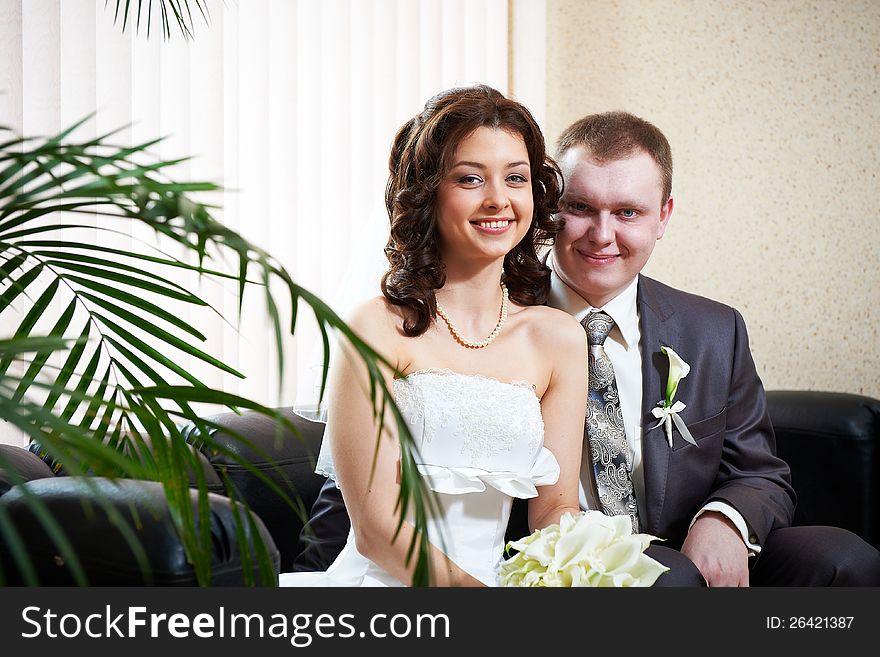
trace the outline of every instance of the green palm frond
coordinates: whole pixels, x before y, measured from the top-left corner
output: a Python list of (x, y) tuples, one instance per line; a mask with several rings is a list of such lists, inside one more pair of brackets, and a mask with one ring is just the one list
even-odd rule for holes
[[(179, 363), (184, 356), (198, 360), (217, 371), (241, 378), (242, 374), (200, 347), (206, 336), (177, 309), (214, 309), (178, 282), (183, 274), (236, 282), (240, 314), (246, 289), (262, 289), (279, 359), (279, 381), (283, 379), (283, 337), (295, 331), (300, 300), (311, 308), (324, 340), (323, 395), (329, 356), (329, 334), (337, 331), (348, 338), (368, 367), (374, 412), (381, 419), (390, 407), (400, 435), (403, 479), (398, 507), (401, 523), (411, 508), (417, 530), (410, 552), (417, 560), (415, 584), (427, 584), (427, 515), (436, 502), (415, 470), (415, 445), (382, 377), (383, 368), (394, 368), (360, 338), (322, 300), (298, 285), (276, 259), (212, 217), (212, 207), (194, 200), (192, 194), (218, 191), (216, 184), (202, 182), (176, 183), (164, 173), (182, 160), (160, 160), (149, 154), (157, 139), (131, 147), (112, 144), (113, 132), (84, 142), (71, 139), (78, 124), (49, 139), (16, 138), (0, 127), (0, 340), (0, 415), (51, 452), (71, 472), (161, 480), (170, 504), (173, 521), (202, 584), (210, 580), (210, 540), (206, 483), (179, 426), (185, 419), (198, 425), (208, 442), (210, 431), (193, 406), (201, 402), (254, 410), (283, 423), (278, 411), (209, 387)], [(176, 249), (192, 257), (196, 265), (144, 245), (130, 249), (106, 245), (116, 233), (116, 222), (143, 223)], [(189, 473), (196, 472), (202, 510), (197, 521), (188, 497)], [(290, 318), (285, 322), (271, 289), (280, 282), (291, 305)], [(0, 516), (0, 538), (17, 544), (4, 518)], [(240, 463), (272, 486), (283, 499), (283, 492), (248, 462)], [(219, 271), (228, 259), (235, 263), (236, 275)], [(82, 230), (94, 231), (87, 241), (72, 236)], [(268, 561), (264, 550), (259, 565), (265, 569)], [(108, 236), (100, 245), (94, 234)]]
[[(172, 25), (176, 24), (184, 38), (188, 39), (192, 37), (195, 24), (195, 15), (191, 6), (195, 4), (195, 9), (201, 16), (205, 23), (209, 23), (210, 17), (206, 0), (138, 0), (134, 2), (130, 0), (115, 0), (114, 23), (121, 22), (123, 31), (131, 24), (135, 25), (135, 30), (139, 32), (143, 22), (148, 39), (150, 35), (154, 16), (158, 14), (158, 21), (165, 39), (169, 39), (171, 35)], [(105, 10), (110, 4), (110, 0), (105, 0)]]

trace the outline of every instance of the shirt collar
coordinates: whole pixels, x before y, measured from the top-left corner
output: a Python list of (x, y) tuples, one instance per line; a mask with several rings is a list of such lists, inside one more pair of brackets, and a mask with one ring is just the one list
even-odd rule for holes
[(616, 297), (610, 301), (602, 308), (596, 308), (592, 306), (558, 276), (555, 271), (555, 264), (551, 253), (546, 263), (551, 269), (551, 286), (547, 305), (566, 311), (580, 321), (589, 313), (596, 310), (602, 310), (612, 317), (615, 323), (615, 328), (612, 332), (612, 337), (618, 332), (626, 349), (637, 348), (640, 336), (637, 306), (637, 299), (638, 277), (634, 278), (632, 282)]

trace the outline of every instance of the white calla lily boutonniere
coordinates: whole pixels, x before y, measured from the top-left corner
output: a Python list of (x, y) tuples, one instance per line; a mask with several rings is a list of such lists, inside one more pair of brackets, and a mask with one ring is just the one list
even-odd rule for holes
[(659, 401), (652, 413), (659, 422), (650, 429), (664, 425), (668, 445), (672, 449), (672, 425), (675, 424), (685, 441), (697, 446), (696, 442), (683, 421), (678, 414), (686, 408), (685, 404), (680, 401), (674, 401), (674, 397), (681, 379), (685, 378), (690, 371), (690, 366), (671, 347), (661, 346), (661, 352), (668, 357), (670, 366), (666, 389), (665, 398)]

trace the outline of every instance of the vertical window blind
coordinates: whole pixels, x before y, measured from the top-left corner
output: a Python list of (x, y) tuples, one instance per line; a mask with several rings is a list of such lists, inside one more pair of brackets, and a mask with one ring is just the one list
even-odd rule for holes
[[(149, 39), (144, 26), (114, 24), (113, 3), (89, 0), (2, 0), (0, 8), (0, 123), (23, 135), (51, 135), (89, 116), (73, 138), (85, 140), (122, 127), (112, 140), (121, 145), (165, 138), (151, 150), (157, 159), (192, 158), (174, 167), (174, 180), (208, 180), (222, 185), (223, 191), (197, 199), (218, 205), (217, 218), (272, 254), (300, 284), (323, 299), (343, 318), (358, 302), (378, 294), (388, 228), (383, 198), (389, 149), (394, 132), (434, 94), (451, 86), (481, 82), (515, 95), (543, 119), (544, 3), (500, 0), (288, 0), (208, 1), (209, 21), (195, 13), (193, 38), (186, 40), (175, 29), (167, 41), (154, 21)], [(287, 339), (284, 381), (278, 381), (273, 339), (261, 292), (247, 292), (240, 317), (236, 284), (223, 285), (194, 274), (178, 281), (209, 302), (218, 313), (180, 310), (208, 339), (199, 347), (247, 375), (245, 380), (226, 375), (195, 359), (184, 364), (207, 384), (270, 405), (314, 405), (323, 362), (320, 334), (307, 313), (299, 319), (295, 336)], [(86, 229), (69, 237), (120, 246), (153, 245), (174, 251), (142, 225), (118, 222), (112, 227), (124, 235)], [(5, 315), (25, 312), (25, 300), (0, 315), (0, 336), (8, 334), (20, 318)], [(100, 224), (101, 218), (88, 216), (82, 223)], [(6, 430), (0, 441), (15, 442)]]

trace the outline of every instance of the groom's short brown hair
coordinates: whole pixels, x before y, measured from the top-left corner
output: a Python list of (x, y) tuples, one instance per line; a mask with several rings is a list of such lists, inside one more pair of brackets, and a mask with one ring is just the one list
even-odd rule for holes
[(672, 158), (670, 145), (662, 132), (649, 122), (622, 110), (589, 115), (570, 125), (557, 140), (556, 159), (560, 158), (570, 149), (577, 146), (583, 146), (594, 159), (601, 161), (613, 161), (629, 157), (639, 150), (643, 150), (653, 158), (660, 170), (664, 204), (670, 198), (672, 189)]

